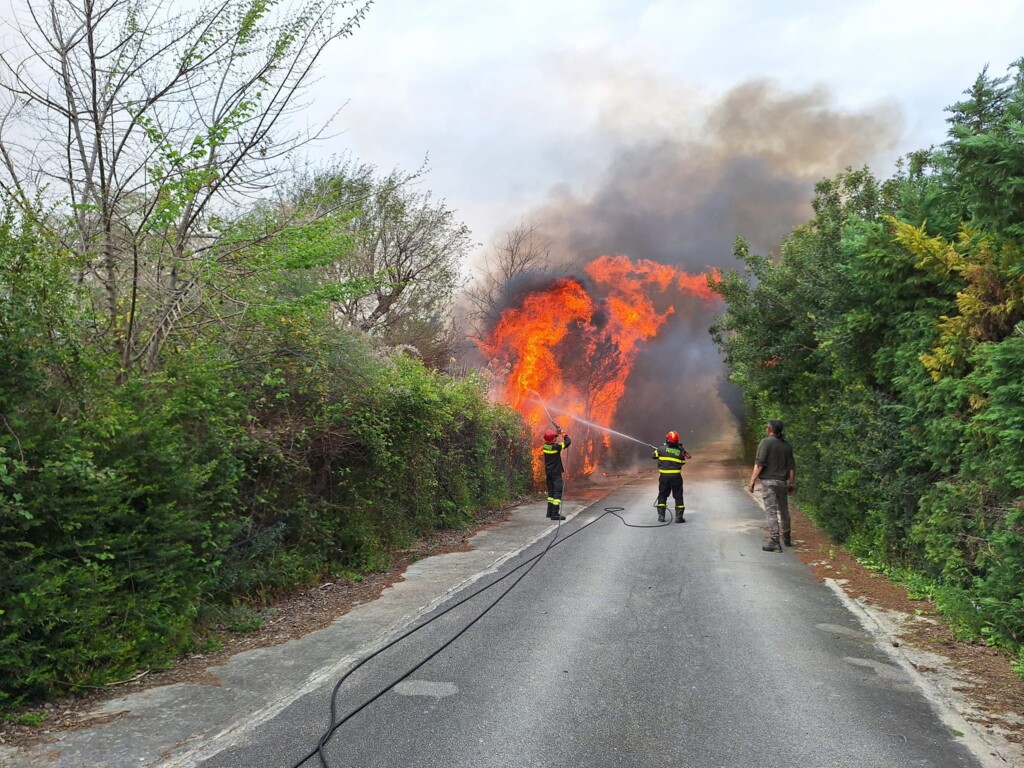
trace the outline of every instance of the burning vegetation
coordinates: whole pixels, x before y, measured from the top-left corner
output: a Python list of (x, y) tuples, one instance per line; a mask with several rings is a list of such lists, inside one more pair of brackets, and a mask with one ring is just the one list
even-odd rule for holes
[(522, 218), (525, 222), (502, 237), (480, 267), (481, 276), (469, 297), (472, 339), (489, 362), (494, 394), (524, 415), (536, 441), (549, 420), (543, 407), (574, 437), (567, 459), (570, 475), (624, 467), (644, 455), (605, 430), (613, 428), (655, 443), (670, 429), (680, 431), (687, 446), (734, 435), (745, 416), (739, 391), (727, 378), (722, 359), (707, 330), (721, 306), (711, 294), (707, 275), (737, 267), (732, 248), (741, 235), (754, 252), (776, 254), (785, 235), (813, 214), (810, 204), (815, 184), (824, 176), (892, 149), (901, 134), (900, 117), (885, 105), (850, 112), (833, 104), (827, 89), (791, 93), (766, 80), (739, 86), (711, 104), (692, 103), (687, 90), (667, 82), (661, 91), (669, 101), (629, 100), (630, 89), (609, 89), (596, 175), (585, 184), (570, 178)]
[(645, 343), (655, 338), (683, 302), (710, 302), (717, 299), (709, 284), (720, 276), (716, 269), (704, 274), (693, 274), (645, 259), (633, 260), (624, 255), (603, 255), (584, 266), (585, 278), (563, 276), (520, 292), (479, 345), (493, 371), (502, 373), (495, 383), (494, 395), (521, 413), (533, 433), (539, 434), (552, 419), (575, 436), (571, 473), (587, 475), (595, 471), (611, 450), (610, 428), (634, 365)]

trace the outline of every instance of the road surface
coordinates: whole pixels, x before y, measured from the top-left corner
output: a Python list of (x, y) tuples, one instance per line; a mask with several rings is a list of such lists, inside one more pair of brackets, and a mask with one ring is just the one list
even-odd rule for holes
[[(761, 511), (745, 490), (734, 464), (700, 455), (686, 469), (687, 523), (657, 526), (653, 507), (657, 475), (645, 475), (617, 489), (439, 607), (436, 612), (543, 551), (544, 555), (509, 593), (454, 642), (451, 638), (479, 615), (516, 576), (484, 592), (364, 665), (338, 692), (339, 718), (385, 693), (335, 731), (323, 752), (330, 766), (503, 768), (511, 766), (792, 768), (799, 766), (867, 768), (981, 766), (903, 670), (828, 587), (818, 583), (792, 553), (762, 553)], [(328, 721), (330, 685), (301, 697), (230, 748), (201, 762), (204, 768), (287, 768), (314, 749)], [(603, 510), (620, 506), (622, 518), (635, 528)], [(319, 756), (302, 764), (320, 766)]]

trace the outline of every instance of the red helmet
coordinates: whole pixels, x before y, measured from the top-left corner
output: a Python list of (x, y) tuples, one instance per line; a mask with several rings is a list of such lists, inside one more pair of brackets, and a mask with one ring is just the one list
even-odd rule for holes
[(675, 431), (669, 431), (666, 435), (666, 442), (671, 443), (679, 443), (679, 434)]
[(557, 438), (557, 432), (551, 429), (547, 429), (543, 434), (543, 438), (546, 443), (553, 443)]

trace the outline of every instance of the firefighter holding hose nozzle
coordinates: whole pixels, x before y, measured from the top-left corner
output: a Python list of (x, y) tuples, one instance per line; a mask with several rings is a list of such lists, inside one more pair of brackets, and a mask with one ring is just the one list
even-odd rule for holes
[(653, 451), (652, 458), (658, 461), (659, 477), (659, 486), (657, 502), (658, 522), (665, 522), (667, 501), (668, 495), (672, 494), (675, 504), (675, 523), (685, 523), (684, 514), (682, 467), (691, 456), (681, 445), (679, 441), (679, 434), (675, 431), (669, 431), (661, 448), (657, 448)]
[(544, 443), (542, 449), (544, 460), (547, 489), (547, 519), (562, 520), (566, 519), (560, 509), (564, 487), (563, 477), (564, 469), (561, 457), (561, 451), (571, 446), (571, 438), (562, 432), (561, 428), (546, 430), (543, 435)]

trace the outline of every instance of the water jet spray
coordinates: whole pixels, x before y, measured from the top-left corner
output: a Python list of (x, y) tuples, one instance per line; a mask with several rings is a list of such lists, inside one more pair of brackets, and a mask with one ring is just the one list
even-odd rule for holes
[(543, 408), (551, 423), (558, 432), (562, 432), (560, 426), (556, 423), (541, 396), (536, 390), (528, 389), (527, 391), (537, 395), (536, 399), (531, 398), (534, 402), (538, 402)]
[(626, 434), (577, 416), (553, 405), (551, 407), (555, 410), (570, 416), (573, 420), (592, 427), (654, 449), (658, 449), (656, 446)]

